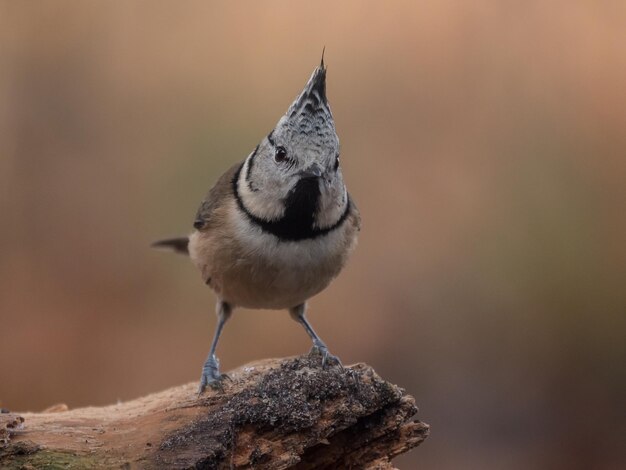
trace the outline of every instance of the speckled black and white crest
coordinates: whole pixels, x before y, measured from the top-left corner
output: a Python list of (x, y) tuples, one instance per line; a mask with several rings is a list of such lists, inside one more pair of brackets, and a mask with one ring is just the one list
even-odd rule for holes
[(326, 94), (326, 78), (327, 70), (323, 62), (315, 69), (303, 90), (289, 108), (284, 117), (280, 120), (272, 134), (275, 141), (279, 135), (293, 145), (322, 155), (330, 155), (337, 154), (339, 150), (339, 142), (336, 132), (333, 117)]
[(326, 95), (326, 68), (323, 63), (316, 68), (302, 92), (290, 107), (286, 114), (286, 122), (289, 124), (286, 129), (288, 135), (296, 141), (313, 135), (317, 137), (310, 141), (320, 147), (333, 148), (337, 142), (332, 113)]

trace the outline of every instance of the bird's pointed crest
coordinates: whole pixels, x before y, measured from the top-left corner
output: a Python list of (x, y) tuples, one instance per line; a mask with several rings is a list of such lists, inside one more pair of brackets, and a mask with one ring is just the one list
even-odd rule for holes
[(326, 95), (326, 67), (324, 63), (324, 56), (325, 48), (323, 49), (320, 65), (316, 67), (300, 95), (296, 99), (289, 109), (287, 115), (291, 117), (295, 117), (299, 114), (315, 114), (321, 112), (328, 115), (331, 115)]

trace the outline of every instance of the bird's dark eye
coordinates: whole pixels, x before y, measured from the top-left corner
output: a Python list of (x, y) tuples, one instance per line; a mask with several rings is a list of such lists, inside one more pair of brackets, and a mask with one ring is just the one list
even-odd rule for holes
[(334, 166), (334, 169), (336, 172), (339, 166), (339, 154), (337, 154)]
[(276, 162), (281, 162), (285, 161), (287, 157), (287, 153), (286, 149), (282, 146), (278, 146), (275, 153), (275, 157), (274, 157)]

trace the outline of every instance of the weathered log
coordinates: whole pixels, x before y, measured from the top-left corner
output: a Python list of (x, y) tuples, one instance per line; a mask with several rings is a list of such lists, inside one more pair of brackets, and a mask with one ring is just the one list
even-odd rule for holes
[(428, 436), (429, 426), (412, 418), (417, 411), (414, 400), (400, 388), (383, 380), (368, 365), (358, 364), (344, 368), (333, 366), (322, 369), (319, 356), (312, 355), (286, 359), (258, 361), (232, 371), (220, 390), (209, 390), (198, 397), (195, 383), (177, 387), (128, 402), (104, 407), (94, 407), (69, 410), (62, 406), (40, 413), (0, 413), (0, 468), (205, 468), (312, 469), (353, 468), (388, 469), (392, 458), (420, 444)]

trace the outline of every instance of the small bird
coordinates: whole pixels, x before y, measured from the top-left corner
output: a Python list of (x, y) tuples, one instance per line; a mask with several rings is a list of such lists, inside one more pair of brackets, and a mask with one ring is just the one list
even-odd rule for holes
[(254, 309), (288, 309), (292, 318), (302, 325), (313, 342), (313, 349), (321, 354), (323, 367), (331, 361), (341, 366), (339, 359), (329, 353), (327, 346), (315, 332), (305, 316), (307, 301), (327, 287), (342, 269), (355, 246), (360, 228), (360, 215), (344, 184), (340, 165), (339, 142), (326, 93), (326, 68), (322, 54), (321, 63), (313, 72), (305, 87), (273, 129), (242, 162), (237, 163), (221, 176), (201, 203), (193, 223), (194, 231), (187, 237), (157, 241), (154, 246), (167, 248), (188, 255), (200, 271), (205, 282), (217, 295), (217, 325), (208, 357), (203, 366), (199, 394), (208, 386), (217, 387), (224, 375), (220, 374), (216, 348), (222, 329), (236, 306)]

